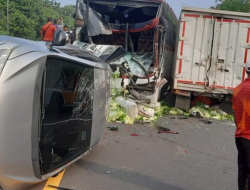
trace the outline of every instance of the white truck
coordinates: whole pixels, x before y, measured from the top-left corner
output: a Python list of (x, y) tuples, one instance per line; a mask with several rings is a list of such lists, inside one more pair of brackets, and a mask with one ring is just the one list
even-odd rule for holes
[(176, 95), (175, 107), (188, 108), (194, 99), (200, 96), (206, 97), (212, 99), (214, 98), (223, 102), (230, 102), (234, 88), (244, 80), (246, 76), (244, 65), (249, 58), (250, 60), (250, 14), (237, 12), (215, 10), (211, 9), (204, 9), (187, 7), (183, 7), (180, 17), (180, 22), (177, 41), (173, 70), (173, 90)]

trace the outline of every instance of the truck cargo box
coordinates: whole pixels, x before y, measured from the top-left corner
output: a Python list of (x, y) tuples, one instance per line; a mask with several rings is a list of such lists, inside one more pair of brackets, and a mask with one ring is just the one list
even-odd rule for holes
[(246, 76), (244, 65), (248, 59), (250, 59), (249, 51), (250, 45), (250, 13), (244, 13), (206, 9), (183, 7), (180, 17), (180, 23), (178, 35), (178, 39), (173, 73), (174, 79), (174, 89), (178, 95), (178, 91), (188, 96), (193, 93), (200, 94), (217, 94), (219, 95), (232, 94), (234, 88), (244, 80)]

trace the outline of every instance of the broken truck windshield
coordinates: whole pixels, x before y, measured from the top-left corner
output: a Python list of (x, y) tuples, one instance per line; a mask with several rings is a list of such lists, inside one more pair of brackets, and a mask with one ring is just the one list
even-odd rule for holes
[(100, 4), (93, 2), (94, 3), (90, 3), (90, 7), (94, 10), (98, 12), (108, 23), (117, 24), (123, 24), (127, 23), (131, 24), (135, 23), (139, 23), (151, 20), (155, 18), (156, 18), (157, 12), (158, 12), (159, 4), (142, 4), (133, 2), (125, 4), (120, 3), (122, 4), (117, 3), (114, 7), (110, 7), (112, 6), (105, 4), (107, 3)]
[(126, 32), (126, 29), (131, 30), (136, 30), (140, 28), (144, 30), (151, 25), (153, 21), (155, 21), (159, 11), (160, 4), (154, 3), (150, 3), (131, 1), (130, 3), (120, 2), (115, 4), (108, 1), (90, 1), (90, 3), (86, 3), (82, 0), (78, 0), (77, 2), (76, 21), (76, 25), (83, 27), (82, 32), (90, 36), (96, 36), (102, 34), (110, 35), (114, 32)]

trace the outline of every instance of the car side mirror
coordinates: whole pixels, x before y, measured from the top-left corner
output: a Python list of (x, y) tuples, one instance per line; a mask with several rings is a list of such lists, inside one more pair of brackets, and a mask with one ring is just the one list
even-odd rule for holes
[(52, 45), (53, 46), (65, 46), (66, 44), (66, 33), (62, 30), (56, 30), (56, 31), (53, 38)]

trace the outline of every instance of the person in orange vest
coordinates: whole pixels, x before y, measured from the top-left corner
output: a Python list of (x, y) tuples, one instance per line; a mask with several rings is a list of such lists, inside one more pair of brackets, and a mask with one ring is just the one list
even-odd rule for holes
[(54, 34), (57, 29), (56, 26), (53, 25), (53, 19), (50, 17), (48, 17), (47, 22), (46, 24), (42, 26), (41, 33), (41, 40), (44, 41), (48, 42), (52, 42)]
[(250, 190), (250, 61), (249, 59), (245, 65), (245, 69), (248, 76), (247, 77), (243, 82), (236, 87), (233, 93), (233, 102), (234, 118), (236, 126), (235, 139), (236, 137), (236, 145), (238, 152), (238, 189), (241, 190), (246, 190), (245, 186), (247, 181), (248, 190)]

